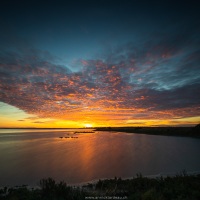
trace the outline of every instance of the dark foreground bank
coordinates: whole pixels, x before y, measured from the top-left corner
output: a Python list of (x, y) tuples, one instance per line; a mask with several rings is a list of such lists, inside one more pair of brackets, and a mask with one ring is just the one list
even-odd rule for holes
[(172, 136), (176, 136), (191, 137), (195, 137), (200, 138), (200, 124), (199, 124), (194, 127), (100, 127), (96, 128), (96, 131), (113, 131), (131, 133), (136, 133), (153, 135), (157, 135)]
[(124, 180), (120, 178), (116, 178), (108, 180), (100, 180), (94, 184), (89, 184), (79, 187), (68, 186), (65, 182), (61, 182), (57, 183), (51, 178), (40, 180), (40, 189), (27, 189), (26, 185), (18, 188), (4, 188), (0, 190), (0, 199), (5, 200), (73, 200), (96, 199), (124, 199), (147, 200), (200, 200), (200, 175), (187, 175), (186, 173), (182, 173), (174, 177), (170, 177), (149, 178), (143, 177), (139, 174), (136, 178)]

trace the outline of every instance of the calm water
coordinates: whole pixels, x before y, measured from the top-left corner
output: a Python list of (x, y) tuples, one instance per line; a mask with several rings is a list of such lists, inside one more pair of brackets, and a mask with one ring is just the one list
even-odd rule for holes
[[(82, 131), (80, 130), (64, 129), (50, 130), (21, 130), (0, 130), (0, 186), (11, 185), (11, 186), (24, 184), (33, 185), (37, 185), (41, 178), (53, 177), (56, 181), (63, 180), (71, 184), (75, 184), (103, 178), (108, 178), (121, 177), (125, 178), (132, 177), (140, 172), (144, 175), (169, 174), (179, 172), (183, 170), (192, 171), (200, 171), (200, 161), (199, 157), (200, 151), (200, 139), (180, 137), (158, 136), (133, 134), (113, 132), (107, 132), (85, 133), (73, 135), (74, 131)], [(75, 136), (79, 138), (58, 138), (61, 136)]]

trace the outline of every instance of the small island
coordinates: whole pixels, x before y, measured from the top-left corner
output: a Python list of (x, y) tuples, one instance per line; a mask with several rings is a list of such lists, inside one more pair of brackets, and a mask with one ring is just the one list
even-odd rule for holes
[(95, 133), (95, 131), (75, 131), (74, 134), (78, 134), (87, 133)]

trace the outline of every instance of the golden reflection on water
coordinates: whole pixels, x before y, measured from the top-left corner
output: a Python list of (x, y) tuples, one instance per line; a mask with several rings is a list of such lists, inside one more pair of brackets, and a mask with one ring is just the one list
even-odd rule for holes
[(79, 156), (80, 161), (81, 169), (78, 169), (82, 171), (82, 176), (86, 175), (85, 176), (85, 178), (89, 180), (92, 176), (93, 175), (95, 170), (94, 167), (90, 167), (91, 165), (95, 160), (94, 149), (97, 144), (96, 143), (96, 139), (91, 137), (90, 135), (86, 135), (82, 137), (81, 136), (80, 144), (79, 142), (80, 148)]
[[(35, 185), (42, 178), (52, 177), (58, 181), (62, 180), (72, 184), (90, 181), (95, 179), (121, 177), (125, 178), (135, 176), (135, 174), (140, 172), (146, 175), (153, 174), (157, 174), (161, 172), (169, 172), (180, 171), (184, 169), (189, 170), (200, 170), (200, 161), (196, 159), (200, 151), (200, 140), (189, 138), (166, 137), (158, 136), (151, 136), (135, 134), (119, 133), (103, 132), (75, 134), (66, 132), (52, 132), (50, 133), (32, 134), (28, 133), (19, 137), (8, 137), (0, 140), (0, 158), (1, 162), (0, 169), (0, 185), (10, 183), (15, 184), (30, 184)], [(64, 138), (69, 136), (79, 138)]]

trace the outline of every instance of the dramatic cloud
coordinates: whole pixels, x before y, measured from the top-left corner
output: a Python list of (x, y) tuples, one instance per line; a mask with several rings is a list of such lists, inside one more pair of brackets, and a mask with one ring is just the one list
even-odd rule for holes
[[(155, 36), (158, 37), (140, 44), (140, 46), (136, 45), (132, 42), (114, 49), (99, 59), (79, 59), (76, 64), (83, 67), (79, 71), (73, 72), (66, 66), (55, 64), (54, 57), (47, 52), (37, 50), (17, 51), (2, 51), (0, 57), (0, 101), (11, 105), (21, 109), (28, 113), (37, 115), (42, 118), (57, 118), (69, 120), (76, 120), (94, 116), (97, 121), (102, 119), (106, 120), (159, 119), (200, 116), (200, 65), (200, 40), (194, 39), (183, 34), (174, 36)], [(33, 123), (43, 123), (40, 120)]]
[(199, 122), (200, 114), (200, 20), (200, 14), (197, 1), (181, 1), (181, 4), (173, 1), (164, 1), (109, 1), (86, 1), (82, 2), (70, 1), (55, 2), (35, 1), (29, 3), (14, 1), (6, 1), (1, 4), (0, 11), (0, 102), (3, 106), (0, 115), (1, 121), (8, 127), (18, 127), (18, 123), (22, 127), (81, 127), (85, 124), (90, 124), (103, 126), (153, 124), (167, 124), (167, 119), (172, 124), (179, 123), (194, 124)]

